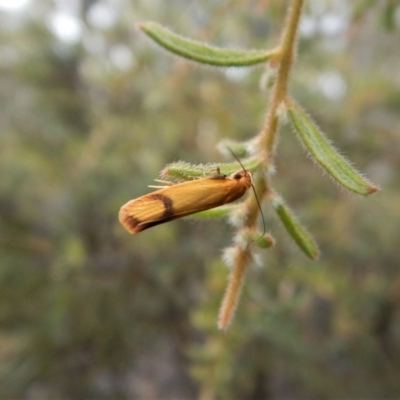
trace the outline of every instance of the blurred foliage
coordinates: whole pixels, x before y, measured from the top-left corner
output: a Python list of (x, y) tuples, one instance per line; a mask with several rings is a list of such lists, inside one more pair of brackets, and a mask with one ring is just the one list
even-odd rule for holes
[[(314, 234), (322, 250), (321, 260), (313, 264), (297, 251), (270, 209), (264, 209), (267, 226), (277, 238), (276, 246), (264, 254), (263, 267), (251, 270), (233, 326), (226, 334), (216, 330), (216, 319), (228, 272), (220, 260), (221, 248), (230, 244), (230, 226), (213, 221), (197, 222), (185, 219), (160, 226), (132, 237), (116, 221), (120, 205), (144, 192), (165, 164), (180, 159), (194, 163), (222, 161), (214, 145), (222, 138), (247, 139), (260, 129), (267, 94), (260, 90), (261, 68), (227, 71), (198, 67), (160, 51), (135, 29), (135, 23), (152, 19), (185, 35), (226, 47), (267, 49), (276, 43), (288, 1), (259, 1), (243, 2), (130, 1), (32, 2), (14, 14), (0, 9), (0, 261), (0, 397), (42, 399), (77, 398), (256, 398), (397, 398), (400, 388), (400, 275), (398, 256), (400, 201), (400, 107), (398, 57), (400, 3), (396, 1), (363, 1), (351, 3), (343, 1), (309, 1), (306, 10), (297, 61), (292, 77), (292, 91), (334, 141), (383, 191), (366, 200), (343, 192), (308, 161), (289, 127), (282, 127), (274, 183)], [(80, 35), (62, 37), (63, 17), (71, 15)]]

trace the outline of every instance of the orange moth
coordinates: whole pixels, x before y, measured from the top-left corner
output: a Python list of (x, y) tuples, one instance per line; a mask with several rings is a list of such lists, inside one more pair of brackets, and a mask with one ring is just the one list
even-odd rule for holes
[(242, 167), (244, 169), (229, 176), (221, 175), (218, 167), (215, 175), (210, 176), (167, 186), (128, 202), (122, 206), (119, 212), (119, 221), (130, 233), (135, 234), (152, 227), (167, 222), (226, 204), (230, 203), (242, 197), (247, 190), (252, 186), (252, 175)]

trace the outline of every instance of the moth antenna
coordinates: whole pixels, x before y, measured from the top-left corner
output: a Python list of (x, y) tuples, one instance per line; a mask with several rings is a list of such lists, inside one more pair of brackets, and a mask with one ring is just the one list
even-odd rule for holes
[(263, 223), (263, 232), (261, 236), (262, 237), (264, 236), (266, 232), (266, 228), (264, 215), (262, 209), (257, 195), (253, 184), (251, 184), (255, 197), (256, 201), (257, 201), (258, 207), (259, 208)]
[[(264, 215), (258, 198), (256, 191), (252, 182), (251, 183), (252, 189), (255, 196), (256, 201), (262, 218), (263, 224), (263, 232), (261, 236), (264, 236), (266, 232), (266, 228)], [(236, 160), (240, 165), (245, 172), (248, 173), (246, 169), (242, 163), (239, 159), (229, 147), (227, 147), (228, 150), (231, 154)]]

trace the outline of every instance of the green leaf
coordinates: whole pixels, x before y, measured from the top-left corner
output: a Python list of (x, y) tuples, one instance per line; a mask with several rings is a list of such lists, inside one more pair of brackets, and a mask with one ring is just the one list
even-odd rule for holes
[(303, 143), (318, 163), (328, 172), (341, 184), (346, 188), (360, 195), (368, 195), (380, 190), (372, 184), (353, 168), (347, 160), (337, 152), (337, 151), (329, 142), (325, 136), (301, 107), (293, 101), (287, 103), (289, 114), (293, 124)]
[(319, 250), (317, 245), (311, 235), (303, 225), (299, 221), (292, 211), (285, 203), (281, 197), (275, 194), (272, 200), (272, 204), (280, 219), (284, 225), (290, 235), (300, 248), (310, 259), (315, 260), (319, 257)]
[(230, 139), (222, 139), (217, 146), (221, 153), (228, 155), (233, 154), (240, 159), (244, 158), (256, 153), (256, 146), (253, 141), (242, 142)]
[(205, 219), (211, 219), (223, 217), (228, 215), (238, 206), (228, 204), (204, 211), (191, 215), (192, 218)]
[(143, 22), (137, 26), (146, 34), (161, 46), (166, 49), (180, 56), (197, 62), (216, 66), (231, 67), (251, 66), (255, 64), (264, 62), (277, 55), (277, 51), (245, 50), (222, 49), (183, 37), (174, 33), (155, 22)]
[(245, 232), (244, 237), (249, 243), (253, 243), (258, 247), (262, 249), (266, 249), (270, 248), (274, 245), (275, 241), (273, 237), (269, 234), (264, 232), (263, 236), (260, 232), (256, 231), (247, 231), (249, 232)]
[[(161, 173), (162, 178), (171, 177), (180, 180), (191, 180), (207, 176), (211, 176), (217, 174), (217, 168), (219, 168), (222, 175), (230, 175), (241, 170), (242, 168), (238, 162), (228, 163), (214, 163), (205, 165), (201, 164), (195, 165), (186, 162), (180, 161), (179, 162), (168, 164)], [(253, 157), (241, 161), (245, 168), (250, 172), (255, 171), (260, 166), (261, 162), (259, 158)]]

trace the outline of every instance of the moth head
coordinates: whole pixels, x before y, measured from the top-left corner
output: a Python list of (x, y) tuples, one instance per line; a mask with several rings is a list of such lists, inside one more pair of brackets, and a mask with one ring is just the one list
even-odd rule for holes
[(242, 183), (246, 186), (247, 189), (251, 186), (254, 193), (257, 204), (262, 218), (263, 224), (263, 232), (261, 236), (265, 236), (264, 235), (266, 231), (265, 221), (260, 202), (259, 202), (255, 188), (253, 184), (252, 176), (250, 172), (247, 171), (241, 162), (238, 158), (230, 148), (228, 148), (228, 149), (234, 158), (236, 159), (243, 169), (242, 170), (235, 173), (231, 176), (231, 179), (234, 179)]
[(253, 185), (253, 182), (251, 173), (245, 170), (241, 170), (241, 171), (236, 172), (230, 176), (231, 179), (239, 181), (243, 184), (248, 188)]

